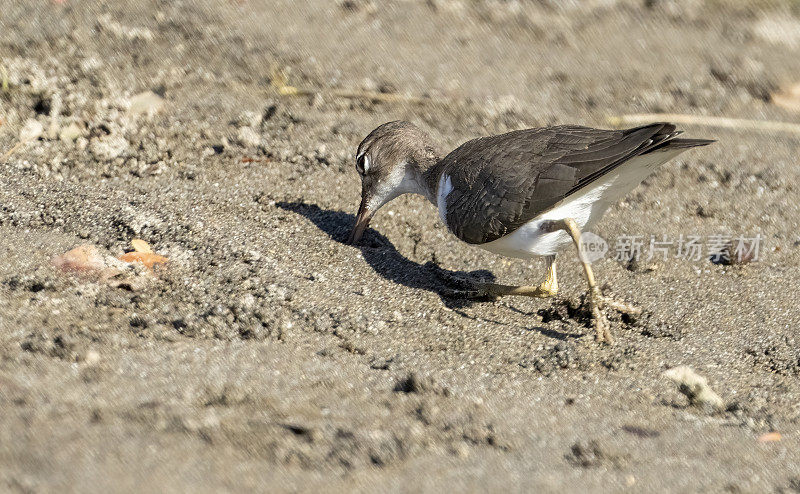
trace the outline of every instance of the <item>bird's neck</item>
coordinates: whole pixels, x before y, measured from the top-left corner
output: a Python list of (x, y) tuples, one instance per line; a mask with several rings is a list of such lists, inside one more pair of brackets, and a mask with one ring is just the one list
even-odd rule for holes
[(437, 197), (438, 187), (443, 168), (441, 160), (437, 159), (423, 174), (423, 178), (427, 192), (426, 196), (433, 205), (437, 207)]
[(440, 159), (441, 153), (438, 145), (428, 134), (420, 133), (412, 142), (405, 161), (404, 193), (415, 193), (426, 197), (433, 205), (437, 207), (437, 197), (438, 185), (443, 166)]
[(438, 185), (442, 170), (442, 162), (439, 158), (439, 153), (429, 155), (426, 159), (417, 161), (416, 172), (416, 176), (417, 192), (425, 197), (435, 206), (437, 205), (437, 197)]

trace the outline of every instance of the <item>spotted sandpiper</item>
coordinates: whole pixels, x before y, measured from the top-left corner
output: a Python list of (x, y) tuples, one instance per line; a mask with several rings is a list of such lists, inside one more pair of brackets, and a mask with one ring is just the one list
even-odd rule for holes
[(466, 142), (442, 158), (430, 136), (409, 122), (395, 121), (378, 126), (357, 146), (356, 167), (362, 181), (362, 198), (349, 243), (358, 243), (376, 210), (404, 193), (422, 194), (437, 208), (441, 219), (452, 233), (462, 241), (505, 256), (517, 258), (545, 257), (548, 265), (546, 280), (539, 286), (514, 286), (486, 283), (465, 294), (494, 297), (513, 295), (543, 298), (557, 295), (555, 254), (568, 243), (576, 245), (589, 289), (588, 296), (597, 341), (613, 343), (609, 322), (602, 310), (608, 308), (627, 313), (640, 313), (639, 309), (604, 296), (596, 283), (591, 266), (581, 255), (581, 231), (595, 224), (611, 205), (633, 189), (660, 165), (690, 148), (710, 144), (713, 140), (676, 138), (680, 133), (672, 123), (656, 123), (623, 130), (604, 130), (572, 125), (520, 130), (500, 135), (479, 138)]

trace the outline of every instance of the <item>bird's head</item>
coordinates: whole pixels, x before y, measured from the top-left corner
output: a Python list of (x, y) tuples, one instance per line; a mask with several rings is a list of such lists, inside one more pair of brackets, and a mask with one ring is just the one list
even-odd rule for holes
[(356, 169), (361, 178), (362, 184), (361, 201), (354, 226), (348, 243), (354, 244), (359, 241), (376, 211), (386, 203), (405, 193), (421, 193), (426, 194), (423, 173), (437, 158), (429, 136), (411, 123), (402, 121), (393, 121), (382, 125), (373, 130), (358, 146), (356, 156)]

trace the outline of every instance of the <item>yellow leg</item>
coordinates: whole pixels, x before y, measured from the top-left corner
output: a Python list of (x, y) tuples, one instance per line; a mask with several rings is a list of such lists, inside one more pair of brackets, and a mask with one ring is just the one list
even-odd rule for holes
[(573, 220), (569, 218), (563, 220), (555, 221), (553, 225), (554, 229), (562, 229), (568, 232), (572, 238), (575, 246), (577, 250), (579, 259), (582, 265), (587, 283), (589, 288), (589, 299), (596, 332), (596, 339), (600, 342), (604, 342), (609, 344), (613, 344), (613, 339), (610, 329), (610, 325), (602, 310), (605, 306), (621, 312), (635, 314), (640, 314), (641, 310), (625, 303), (612, 300), (607, 298), (602, 295), (601, 290), (597, 286), (591, 265), (585, 261), (581, 253), (581, 233), (577, 223)]
[(555, 256), (550, 256), (547, 258), (548, 264), (548, 270), (546, 279), (539, 287), (529, 286), (523, 286), (507, 285), (492, 283), (483, 283), (475, 285), (469, 289), (465, 290), (459, 290), (453, 294), (470, 298), (498, 298), (504, 296), (523, 296), (537, 298), (547, 298), (556, 296), (558, 289), (555, 260)]
[(549, 264), (548, 269), (546, 280), (540, 285), (540, 289), (544, 292), (550, 294), (548, 295), (552, 297), (558, 294), (558, 286), (556, 268), (555, 255), (547, 257), (547, 260)]

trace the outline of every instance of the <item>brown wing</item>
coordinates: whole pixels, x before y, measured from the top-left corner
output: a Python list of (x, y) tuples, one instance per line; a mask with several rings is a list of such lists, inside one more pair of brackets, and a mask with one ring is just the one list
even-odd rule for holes
[(446, 199), (446, 223), (450, 230), (463, 241), (474, 244), (490, 242), (512, 232), (541, 213), (549, 209), (568, 195), (631, 158), (677, 135), (674, 125), (663, 122), (625, 130), (604, 130), (578, 126), (564, 126), (516, 131), (501, 135), (476, 139), (465, 143), (445, 157), (442, 164), (443, 174), (449, 178), (453, 187)]

